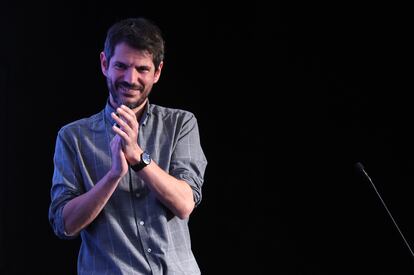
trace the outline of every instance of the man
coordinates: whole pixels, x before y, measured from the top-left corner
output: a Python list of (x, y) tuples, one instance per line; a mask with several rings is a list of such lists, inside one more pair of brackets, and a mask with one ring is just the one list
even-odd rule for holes
[(193, 210), (200, 202), (204, 174), (207, 162), (200, 144), (197, 120), (191, 112), (149, 104), (148, 97), (154, 84), (158, 82), (162, 71), (164, 54), (164, 41), (158, 27), (145, 18), (131, 18), (115, 23), (108, 31), (104, 50), (100, 55), (102, 72), (106, 78), (109, 91), (109, 99), (105, 108), (99, 113), (63, 126), (57, 137), (54, 160), (55, 167), (51, 192), (51, 203), (49, 211), (49, 219), (56, 235), (62, 238), (75, 238), (79, 233), (82, 240), (78, 260), (78, 274), (199, 274), (200, 270), (191, 250), (188, 219)]

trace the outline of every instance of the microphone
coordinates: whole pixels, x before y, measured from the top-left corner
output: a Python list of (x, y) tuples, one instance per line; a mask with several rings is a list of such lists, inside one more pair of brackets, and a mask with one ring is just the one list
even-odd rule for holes
[(358, 161), (355, 165), (358, 170), (364, 174), (367, 179), (368, 179), (376, 193), (385, 209), (386, 210), (394, 225), (398, 231), (404, 242), (408, 248), (410, 252), (414, 259), (414, 253), (399, 227), (385, 203), (377, 189), (375, 185), (365, 170), (363, 165), (359, 162)]

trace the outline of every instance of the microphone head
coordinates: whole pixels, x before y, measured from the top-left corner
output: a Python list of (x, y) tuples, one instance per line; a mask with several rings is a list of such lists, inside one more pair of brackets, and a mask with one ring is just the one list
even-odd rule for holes
[(364, 171), (364, 167), (361, 162), (357, 162), (355, 165), (356, 168), (360, 171)]

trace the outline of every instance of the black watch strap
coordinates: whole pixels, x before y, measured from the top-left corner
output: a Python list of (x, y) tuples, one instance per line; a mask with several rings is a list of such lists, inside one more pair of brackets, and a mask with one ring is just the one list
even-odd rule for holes
[(134, 165), (131, 165), (131, 169), (137, 172), (141, 170), (148, 165), (151, 161), (150, 155), (148, 153), (144, 151), (141, 155), (140, 158), (140, 162)]
[(131, 165), (131, 169), (137, 172), (143, 169), (146, 165), (142, 162), (140, 160), (140, 162), (134, 165)]

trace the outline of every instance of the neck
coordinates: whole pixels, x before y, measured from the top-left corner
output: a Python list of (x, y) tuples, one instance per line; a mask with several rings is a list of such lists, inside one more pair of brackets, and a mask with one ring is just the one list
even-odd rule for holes
[(144, 111), (146, 105), (148, 101), (148, 99), (146, 99), (142, 104), (134, 108), (132, 108), (133, 111), (136, 115), (138, 122), (139, 122), (141, 118)]

